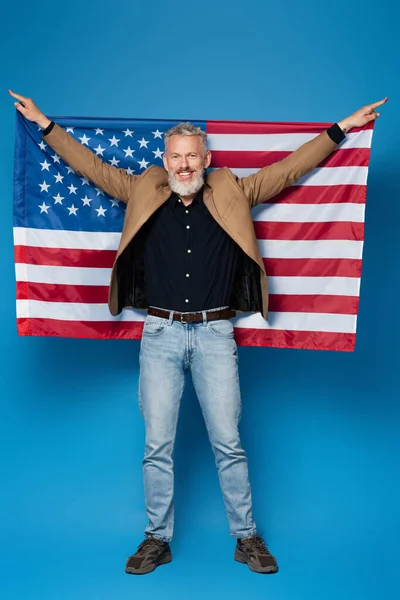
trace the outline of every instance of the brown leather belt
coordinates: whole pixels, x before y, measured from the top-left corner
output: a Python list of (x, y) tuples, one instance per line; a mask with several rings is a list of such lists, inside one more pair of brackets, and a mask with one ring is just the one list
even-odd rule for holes
[[(187, 313), (173, 312), (172, 320), (184, 323), (196, 323), (203, 322), (203, 313), (199, 312)], [(224, 309), (219, 311), (206, 311), (206, 320), (209, 321), (224, 319), (230, 319), (236, 316), (236, 311), (229, 309)], [(170, 317), (170, 311), (151, 307), (148, 310), (148, 314), (162, 318), (169, 319)]]

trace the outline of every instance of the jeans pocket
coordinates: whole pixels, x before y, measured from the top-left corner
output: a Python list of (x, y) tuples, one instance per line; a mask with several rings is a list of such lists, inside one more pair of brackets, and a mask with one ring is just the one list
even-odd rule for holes
[(228, 319), (223, 319), (221, 320), (212, 321), (207, 323), (207, 327), (212, 334), (217, 337), (232, 338), (234, 337), (234, 330), (233, 323)]
[(155, 337), (161, 335), (165, 327), (166, 321), (158, 318), (153, 318), (147, 317), (145, 321), (142, 335), (148, 337)]

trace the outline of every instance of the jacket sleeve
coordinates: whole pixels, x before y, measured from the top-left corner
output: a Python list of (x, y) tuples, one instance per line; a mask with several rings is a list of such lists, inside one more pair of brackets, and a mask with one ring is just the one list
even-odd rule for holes
[(56, 124), (54, 124), (49, 133), (44, 132), (43, 138), (56, 152), (63, 160), (73, 168), (75, 172), (87, 178), (97, 186), (111, 196), (127, 203), (129, 199), (131, 190), (138, 176), (130, 175), (124, 170), (113, 166), (106, 163), (93, 153), (89, 148), (84, 146), (67, 133), (63, 128)]
[[(258, 204), (278, 194), (281, 190), (294, 184), (301, 177), (307, 174), (313, 170), (330, 154), (337, 148), (340, 139), (344, 139), (344, 134), (338, 137), (334, 126), (302, 145), (296, 150), (282, 160), (260, 169), (258, 172), (246, 177), (239, 178), (237, 182), (249, 200), (251, 209)], [(336, 134), (332, 136), (332, 129)]]

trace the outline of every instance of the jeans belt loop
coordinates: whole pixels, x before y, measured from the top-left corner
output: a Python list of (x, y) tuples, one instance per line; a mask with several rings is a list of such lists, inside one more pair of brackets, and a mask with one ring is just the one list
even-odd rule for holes
[(172, 309), (169, 314), (169, 316), (168, 325), (171, 326), (173, 322), (173, 316), (174, 312)]
[(207, 315), (205, 311), (202, 311), (203, 319), (203, 326), (207, 327)]

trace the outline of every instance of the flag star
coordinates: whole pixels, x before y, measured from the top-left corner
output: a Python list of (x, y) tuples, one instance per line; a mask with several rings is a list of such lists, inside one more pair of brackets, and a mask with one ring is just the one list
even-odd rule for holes
[(105, 148), (102, 148), (100, 145), (100, 143), (97, 148), (94, 149), (97, 155), (101, 154), (100, 155), (102, 156), (105, 150)]
[(82, 185), (90, 185), (89, 182), (89, 180), (85, 177), (81, 177)]
[(111, 148), (114, 145), (118, 147), (118, 143), (120, 140), (121, 139), (117, 139), (114, 134), (113, 137), (108, 140), (111, 142)]
[(67, 207), (68, 212), (69, 210), (69, 215), (74, 214), (76, 217), (77, 215), (77, 210), (79, 210), (79, 207), (75, 207), (73, 203), (71, 206), (72, 207)]
[(56, 175), (54, 175), (55, 179), (56, 179), (56, 183), (62, 183), (63, 181), (64, 176), (63, 176), (59, 173)]
[(118, 165), (120, 161), (115, 158), (115, 156), (113, 156), (113, 158), (109, 161), (111, 165), (115, 166), (119, 166)]
[(75, 173), (75, 172), (70, 166), (66, 166), (67, 172), (69, 174), (73, 173), (74, 175)]
[(58, 192), (57, 195), (52, 198), (55, 200), (55, 204), (59, 203), (60, 204), (62, 205), (62, 201), (64, 198), (65, 197), (61, 197), (61, 196)]
[(138, 161), (139, 164), (142, 169), (146, 169), (148, 164), (150, 163), (148, 162), (143, 158), (141, 161)]
[(76, 187), (72, 184), (69, 186), (66, 187), (70, 190), (70, 194), (76, 194), (76, 190), (79, 188)]
[(100, 208), (99, 209), (95, 209), (98, 214), (97, 216), (99, 217), (102, 216), (106, 217), (105, 216), (105, 212), (108, 210), (104, 208), (100, 205)]
[(74, 127), (67, 127), (66, 130), (66, 132), (70, 133), (74, 133)]
[(117, 199), (113, 198), (110, 199), (111, 205), (112, 207), (117, 206), (119, 206), (119, 201)]
[(155, 158), (162, 158), (163, 153), (157, 146), (157, 150), (155, 151), (151, 151), (155, 154)]
[(81, 139), (81, 144), (86, 145), (88, 145), (88, 141), (89, 142), (91, 138), (87, 137), (85, 133), (83, 136), (84, 137), (79, 137), (80, 141)]
[(154, 136), (154, 138), (161, 138), (162, 140), (162, 132), (157, 129), (155, 132), (152, 132)]
[(127, 129), (122, 132), (125, 134), (125, 137), (128, 136), (132, 137), (132, 135), (134, 132), (134, 131), (129, 129), (128, 127)]
[(129, 145), (128, 148), (122, 150), (125, 152), (125, 158), (127, 158), (129, 156), (133, 158), (133, 152), (135, 152), (135, 150), (132, 150)]
[(47, 146), (48, 145), (44, 144), (43, 140), (38, 144), (41, 149), (42, 150), (44, 151)]
[(134, 171), (135, 170), (132, 170), (129, 166), (126, 170), (126, 171), (129, 175), (133, 175)]
[(49, 213), (47, 212), (50, 207), (51, 206), (46, 205), (43, 201), (42, 205), (38, 205), (40, 209), (40, 211), (41, 213), (46, 212), (47, 215)]
[(39, 164), (42, 166), (42, 171), (45, 170), (49, 171), (50, 162), (49, 164), (45, 159), (44, 162)]
[(143, 136), (142, 140), (139, 140), (140, 146), (141, 147), (146, 147), (147, 149), (147, 145), (149, 142), (150, 141), (146, 141)]
[(92, 200), (93, 199), (89, 198), (86, 194), (85, 197), (81, 199), (83, 203), (83, 206), (90, 206), (90, 204)]
[(96, 195), (98, 195), (96, 196), (103, 195), (104, 197), (104, 192), (100, 189), (96, 187), (95, 189), (97, 193)]
[(52, 157), (54, 161), (55, 162), (60, 163), (60, 158), (57, 154), (56, 152)]
[(95, 130), (95, 134), (98, 135), (103, 135), (104, 133), (104, 129), (96, 128)]
[(39, 184), (39, 185), (41, 188), (41, 192), (46, 191), (44, 192), (48, 192), (48, 187), (49, 189), (50, 185), (46, 183), (45, 179), (42, 184)]

